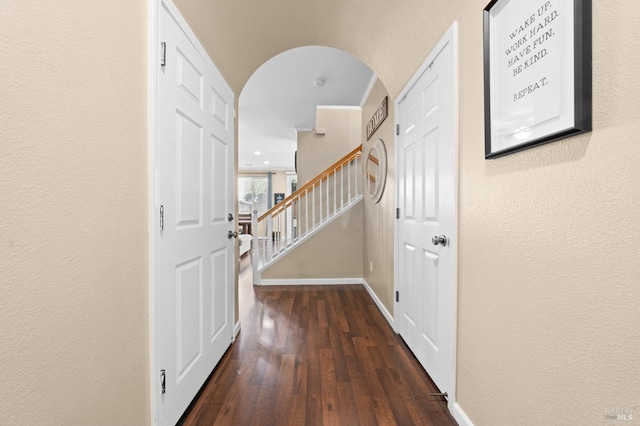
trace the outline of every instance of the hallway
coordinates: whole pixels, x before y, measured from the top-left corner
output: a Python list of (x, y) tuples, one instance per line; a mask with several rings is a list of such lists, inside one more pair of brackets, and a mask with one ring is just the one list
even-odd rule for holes
[(364, 288), (360, 285), (287, 287), (256, 287), (252, 286), (250, 256), (244, 256), (240, 265), (239, 292), (241, 332), (214, 372), (191, 411), (184, 420), (184, 425), (377, 425), (455, 425), (443, 398), (431, 397), (429, 393), (438, 391), (399, 337), (393, 332)]

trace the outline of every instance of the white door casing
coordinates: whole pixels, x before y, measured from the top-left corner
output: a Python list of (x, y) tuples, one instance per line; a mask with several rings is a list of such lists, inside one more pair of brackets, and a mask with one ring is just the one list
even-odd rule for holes
[[(154, 221), (154, 314), (154, 396), (156, 424), (175, 424), (232, 342), (234, 310), (234, 279), (235, 239), (229, 239), (227, 233), (233, 230), (233, 221), (228, 221), (228, 214), (234, 212), (233, 193), (234, 154), (234, 94), (172, 3), (167, 0), (160, 0), (157, 12), (158, 41), (165, 44), (165, 66), (158, 61), (155, 77), (156, 86), (155, 125), (154, 215), (163, 210), (163, 219)], [(165, 393), (161, 389), (160, 370), (165, 372)]]
[[(399, 332), (439, 389), (448, 394), (450, 404), (455, 401), (455, 364), (457, 284), (457, 64), (456, 26), (455, 22), (396, 100), (396, 122), (400, 125), (396, 143), (397, 173), (397, 198), (400, 214), (396, 230), (396, 289), (399, 293), (395, 318)], [(445, 236), (447, 242), (435, 244), (433, 237)]]

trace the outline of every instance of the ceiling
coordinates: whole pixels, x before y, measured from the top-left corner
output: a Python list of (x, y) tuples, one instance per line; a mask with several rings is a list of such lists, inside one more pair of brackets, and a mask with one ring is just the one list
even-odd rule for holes
[(265, 62), (248, 80), (239, 98), (238, 170), (294, 170), (294, 154), (297, 144), (297, 130), (310, 130), (315, 128), (316, 106), (360, 106), (375, 81), (375, 75), (367, 66), (351, 55), (338, 49), (316, 46), (307, 46), (293, 49), (282, 53)]

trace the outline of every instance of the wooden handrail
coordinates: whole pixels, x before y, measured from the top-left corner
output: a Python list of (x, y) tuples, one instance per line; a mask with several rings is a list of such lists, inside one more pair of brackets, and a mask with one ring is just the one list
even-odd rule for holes
[(275, 211), (283, 209), (289, 206), (297, 196), (301, 194), (311, 187), (316, 185), (319, 182), (329, 178), (333, 174), (337, 171), (338, 168), (361, 155), (362, 145), (359, 146), (326, 169), (321, 173), (298, 189), (292, 194), (287, 197), (282, 201), (270, 209), (258, 218), (258, 221), (261, 221), (268, 216), (273, 214)]

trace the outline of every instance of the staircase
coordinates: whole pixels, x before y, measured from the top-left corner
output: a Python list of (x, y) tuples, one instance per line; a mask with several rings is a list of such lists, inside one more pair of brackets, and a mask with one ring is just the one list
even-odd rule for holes
[(252, 261), (254, 284), (260, 285), (262, 271), (284, 257), (288, 253), (348, 210), (363, 198), (362, 191), (362, 146), (360, 145), (282, 201), (259, 217), (255, 210), (252, 215), (253, 244), (252, 249)]

